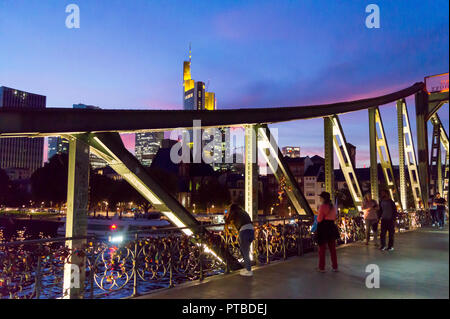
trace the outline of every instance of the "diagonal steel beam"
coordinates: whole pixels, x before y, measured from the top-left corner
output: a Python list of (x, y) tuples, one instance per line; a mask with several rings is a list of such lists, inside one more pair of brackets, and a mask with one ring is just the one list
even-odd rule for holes
[[(118, 133), (92, 133), (74, 136), (90, 146), (93, 153), (106, 161), (109, 166), (120, 175), (157, 209), (169, 219), (174, 224), (178, 227), (182, 227), (182, 230), (187, 236), (203, 234), (207, 232), (200, 224), (192, 214), (188, 211), (156, 180), (151, 175), (145, 168), (125, 147)], [(226, 259), (233, 270), (240, 268), (240, 266), (236, 259), (223, 246), (212, 244), (215, 246), (203, 248), (208, 251), (220, 260)], [(190, 238), (195, 241), (193, 237)]]
[(375, 122), (377, 127), (376, 132), (376, 144), (384, 177), (392, 200), (399, 206), (397, 207), (402, 207), (400, 198), (397, 187), (393, 169), (391, 157), (388, 145), (382, 120), (378, 106), (375, 110)]
[(166, 217), (178, 227), (189, 227), (184, 232), (189, 235), (200, 231), (199, 223), (192, 214), (188, 211), (166, 190), (151, 176), (141, 164), (124, 146), (119, 133), (96, 133), (94, 134), (89, 134), (87, 139), (83, 136), (78, 138), (84, 138), (84, 142), (90, 145), (93, 153), (106, 161), (109, 166), (126, 180), (131, 185), (158, 210), (162, 212)]
[(353, 200), (355, 207), (360, 211), (362, 207), (362, 194), (360, 185), (355, 172), (355, 168), (351, 160), (346, 139), (342, 128), (341, 124), (337, 115), (333, 115), (331, 118), (333, 127), (333, 133), (334, 149), (337, 155), (340, 165)]
[(438, 169), (438, 174), (440, 173), (441, 175), (439, 179), (443, 181), (439, 185), (439, 190), (445, 199), (446, 198), (448, 201), (449, 171), (449, 139), (444, 127), (437, 113), (435, 113), (431, 116), (430, 120), (434, 127), (439, 127), (440, 133), (440, 141), (446, 152), (445, 161), (445, 166), (444, 175), (442, 178), (442, 171)]
[(296, 211), (300, 215), (306, 215), (311, 217), (314, 215), (310, 206), (299, 187), (297, 183), (276, 142), (276, 141), (267, 125), (261, 125), (258, 129), (258, 139), (259, 137), (258, 147), (263, 155), (270, 168), (278, 182), (284, 177), (286, 182), (286, 188), (285, 190), (288, 197)]
[[(399, 129), (399, 153), (405, 157), (406, 165), (408, 169), (409, 174), (409, 178), (414, 199), (416, 209), (420, 209), (421, 206), (422, 196), (419, 177), (415, 150), (412, 138), (412, 134), (410, 124), (406, 101), (404, 99), (397, 101), (397, 106)], [(401, 184), (402, 194), (406, 189), (406, 181), (400, 180)], [(401, 151), (401, 145), (403, 145), (403, 149)], [(406, 201), (406, 192), (404, 195)]]

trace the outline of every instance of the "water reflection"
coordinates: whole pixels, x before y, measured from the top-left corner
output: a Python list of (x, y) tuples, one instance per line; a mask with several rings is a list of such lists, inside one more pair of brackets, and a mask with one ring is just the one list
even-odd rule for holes
[(0, 217), (0, 242), (19, 241), (36, 239), (57, 237), (57, 229), (63, 222), (37, 220), (15, 219), (11, 217)]

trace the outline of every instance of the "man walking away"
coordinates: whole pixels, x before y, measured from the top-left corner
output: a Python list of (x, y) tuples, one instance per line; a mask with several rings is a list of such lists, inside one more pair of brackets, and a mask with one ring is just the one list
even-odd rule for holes
[(445, 211), (445, 207), (446, 201), (444, 198), (440, 197), (440, 193), (436, 193), (435, 197), (434, 198), (433, 205), (436, 206), (436, 219), (438, 223), (438, 227), (441, 229), (443, 229), (444, 225)]
[[(380, 250), (384, 250), (393, 251), (395, 227), (395, 222), (397, 215), (397, 210), (394, 201), (390, 198), (389, 194), (385, 189), (381, 193), (381, 200), (379, 206), (381, 222), (381, 232), (380, 237), (381, 245)], [(389, 241), (388, 246), (386, 249), (386, 232), (389, 232)]]
[(236, 230), (239, 234), (239, 240), (240, 248), (244, 261), (245, 269), (242, 269), (240, 273), (243, 276), (252, 276), (253, 274), (251, 269), (250, 250), (250, 246), (254, 239), (254, 228), (250, 217), (240, 206), (236, 204), (231, 204), (228, 215), (225, 218), (225, 231), (228, 232), (230, 226)]
[(377, 209), (378, 211), (378, 205), (376, 201), (372, 199), (370, 193), (366, 193), (363, 203), (362, 209), (364, 213), (364, 218), (366, 230), (366, 239), (365, 244), (368, 245), (370, 238), (370, 231), (372, 228), (374, 235), (374, 241), (376, 246), (377, 244), (378, 221)]

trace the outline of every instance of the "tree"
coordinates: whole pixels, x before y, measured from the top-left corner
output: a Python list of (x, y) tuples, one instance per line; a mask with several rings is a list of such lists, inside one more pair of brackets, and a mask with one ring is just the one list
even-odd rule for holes
[(60, 205), (67, 200), (67, 191), (68, 169), (68, 154), (56, 154), (42, 167), (36, 170), (31, 176), (32, 194), (34, 200), (37, 201), (54, 202)]
[(7, 205), (8, 203), (8, 199), (11, 194), (11, 183), (9, 179), (9, 177), (4, 170), (0, 169), (0, 205)]
[(227, 187), (221, 184), (215, 179), (205, 180), (200, 186), (198, 192), (194, 194), (193, 198), (193, 202), (201, 209), (206, 210), (213, 205), (222, 206), (229, 205), (231, 200), (230, 199), (230, 195)]
[(344, 188), (336, 191), (336, 199), (339, 207), (342, 208), (354, 208), (354, 205), (352, 197), (348, 188)]

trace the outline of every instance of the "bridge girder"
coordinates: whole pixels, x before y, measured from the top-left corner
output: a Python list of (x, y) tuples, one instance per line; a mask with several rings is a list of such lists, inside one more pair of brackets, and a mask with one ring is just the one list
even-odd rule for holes
[[(392, 162), (387, 139), (386, 138), (384, 127), (380, 112), (378, 107), (369, 110), (369, 112), (373, 112), (373, 115), (370, 120), (375, 122), (373, 124), (375, 132), (374, 140), (370, 142), (375, 143), (384, 177), (391, 199), (396, 203), (398, 207), (402, 207), (401, 202), (393, 169)], [(371, 181), (371, 184), (377, 184), (378, 180)], [(376, 167), (376, 160), (375, 165)]]
[(201, 224), (182, 205), (149, 174), (145, 168), (125, 147), (118, 133), (94, 133), (86, 135), (74, 136), (91, 146), (91, 151), (96, 155), (106, 161), (109, 166), (126, 180), (131, 185), (158, 210), (162, 213), (173, 223), (178, 227), (188, 227), (183, 231), (188, 235), (200, 232), (199, 225)]
[(341, 124), (337, 115), (333, 115), (331, 118), (333, 136), (334, 148), (336, 153), (343, 173), (348, 187), (350, 192), (355, 206), (358, 210), (362, 210), (362, 205), (363, 197), (360, 185), (358, 180), (356, 174), (355, 168), (353, 162), (351, 161), (350, 154), (347, 143)]
[(429, 157), (428, 134), (428, 121), (436, 114), (440, 107), (449, 101), (449, 94), (448, 90), (443, 92), (436, 92), (428, 93), (425, 89), (415, 93), (415, 95), (417, 138), (418, 154), (420, 182), (423, 202), (425, 208), (428, 208), (430, 193), (430, 166)]
[(299, 187), (285, 159), (276, 142), (276, 141), (267, 125), (262, 125), (258, 127), (258, 147), (263, 155), (270, 168), (279, 183), (283, 177), (286, 184), (285, 191), (291, 203), (294, 207), (298, 215), (305, 215), (312, 218), (314, 214), (308, 202)]
[[(399, 130), (399, 147), (400, 159), (404, 158), (406, 162), (405, 163), (409, 173), (409, 179), (416, 209), (420, 209), (421, 205), (420, 202), (423, 201), (419, 174), (418, 171), (416, 155), (412, 135), (406, 101), (404, 99), (397, 101), (398, 128)], [(401, 178), (402, 174), (400, 176), (400, 187), (402, 195), (402, 202), (407, 200), (406, 197), (406, 180)], [(403, 167), (400, 160), (400, 170)], [(427, 207), (424, 202), (424, 207)]]
[[(434, 127), (435, 128), (439, 129), (439, 138), (440, 142), (445, 149), (444, 176), (442, 176), (442, 168), (438, 167), (437, 183), (439, 188), (439, 191), (442, 195), (448, 202), (448, 198), (449, 192), (448, 193), (449, 181), (449, 154), (450, 156), (449, 147), (449, 141), (447, 133), (437, 113), (435, 113), (429, 118)], [(442, 160), (443, 159), (439, 158), (438, 165), (442, 165)]]
[(164, 110), (116, 110), (110, 109), (88, 110), (82, 110), (63, 108), (49, 108), (36, 110), (32, 109), (18, 108), (14, 109), (0, 108), (0, 137), (37, 136), (46, 136), (66, 134), (78, 134), (86, 132), (100, 133), (105, 132), (131, 133), (184, 128), (192, 128), (194, 120), (201, 120), (203, 128), (222, 126), (241, 126), (245, 124), (268, 124), (272, 123), (305, 119), (318, 118), (356, 111), (390, 103), (418, 92), (424, 88), (424, 82), (418, 82), (411, 86), (399, 91), (373, 98), (344, 102), (319, 105), (284, 107), (217, 110), (213, 112), (208, 111)]
[[(182, 232), (189, 236), (194, 235), (201, 235), (207, 232), (190, 212), (186, 210), (170, 192), (164, 188), (124, 146), (119, 133), (93, 133), (77, 135), (73, 135), (69, 137), (90, 146), (91, 152), (106, 161), (109, 166), (120, 175), (159, 211), (163, 214), (174, 224), (178, 227), (183, 228)], [(240, 268), (240, 266), (236, 259), (223, 247), (214, 246), (204, 248), (220, 260), (227, 259), (232, 270)], [(86, 197), (89, 195), (86, 189)], [(190, 238), (195, 241), (194, 237)]]

